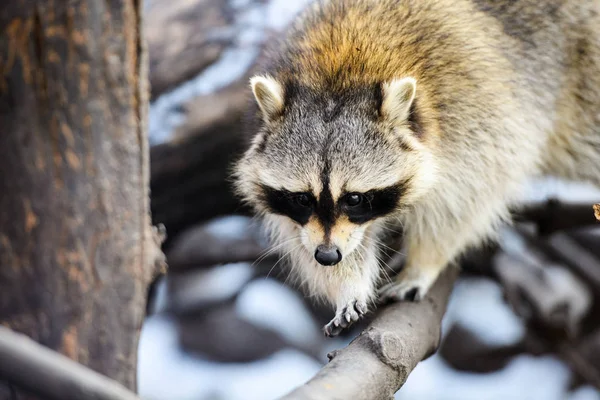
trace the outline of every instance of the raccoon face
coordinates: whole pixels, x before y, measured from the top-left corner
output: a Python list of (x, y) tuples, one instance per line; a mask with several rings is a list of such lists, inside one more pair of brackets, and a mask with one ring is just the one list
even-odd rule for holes
[(250, 82), (262, 116), (263, 123), (250, 148), (236, 167), (237, 187), (246, 200), (275, 223), (275, 233), (285, 232), (283, 240), (295, 241), (321, 265), (334, 265), (360, 250), (364, 251), (375, 247), (374, 231), (389, 219), (398, 217), (402, 210), (422, 197), (434, 180), (435, 170), (429, 151), (420, 141), (421, 127), (416, 114), (415, 104), (416, 82), (410, 77), (382, 84), (348, 89), (334, 93), (327, 93), (291, 82), (281, 83), (270, 77), (256, 77)]

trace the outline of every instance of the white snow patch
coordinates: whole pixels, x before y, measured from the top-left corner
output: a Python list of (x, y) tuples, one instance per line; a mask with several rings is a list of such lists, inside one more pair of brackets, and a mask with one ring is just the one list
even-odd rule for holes
[(229, 0), (229, 5), (234, 9), (237, 11), (237, 10), (242, 9), (248, 6), (252, 3), (252, 0)]
[(319, 363), (299, 352), (290, 350), (282, 350), (266, 360), (252, 363), (250, 367), (240, 366), (223, 371), (228, 374), (226, 378), (230, 386), (223, 389), (221, 395), (223, 399), (240, 400), (262, 400), (277, 399), (291, 391), (316, 374), (321, 367)]
[(265, 21), (267, 9), (265, 5), (261, 4), (252, 4), (252, 6), (238, 12), (236, 16), (236, 23), (239, 28), (239, 31), (236, 40), (238, 46), (254, 46), (258, 48), (266, 39)]
[(518, 342), (523, 336), (525, 332), (524, 326), (520, 320), (512, 311), (502, 297), (502, 290), (498, 284), (488, 279), (482, 278), (462, 278), (456, 284), (444, 318), (444, 331), (453, 323), (458, 323), (476, 334), (485, 343), (491, 345), (508, 345)]
[(297, 14), (303, 10), (307, 5), (313, 2), (313, 0), (296, 0), (292, 1), (288, 0), (271, 0), (268, 4), (266, 23), (267, 23), (268, 27), (280, 31), (289, 25)]
[(600, 392), (592, 386), (583, 386), (572, 393), (566, 400), (600, 400)]
[(185, 274), (185, 277), (177, 277), (177, 293), (167, 293), (167, 302), (176, 304), (178, 308), (194, 307), (198, 304), (205, 304), (211, 302), (223, 301), (235, 295), (253, 277), (254, 271), (250, 263), (241, 262), (223, 265), (207, 270), (190, 271)]
[(205, 273), (199, 281), (196, 290), (200, 292), (204, 292), (208, 296), (214, 297), (220, 295), (224, 299), (234, 295), (250, 280), (253, 275), (254, 271), (249, 263), (242, 262), (238, 263), (233, 263), (220, 266), (211, 269)]
[(283, 285), (271, 279), (262, 279), (251, 282), (239, 296), (236, 305), (236, 310), (241, 317), (253, 323), (276, 331), (291, 342), (301, 346), (318, 340), (321, 334), (319, 329), (303, 302), (298, 293)]
[(438, 356), (434, 356), (418, 365), (409, 377), (406, 383), (394, 398), (398, 400), (496, 400), (564, 400), (569, 381), (570, 373), (567, 367), (560, 361), (552, 357), (544, 357), (536, 358), (529, 356), (520, 356), (515, 358), (503, 369), (494, 373), (484, 374), (465, 373), (453, 370)]
[(147, 400), (203, 400), (216, 399), (239, 400), (266, 400), (275, 399), (294, 389), (298, 384), (307, 380), (319, 370), (320, 364), (299, 352), (289, 350), (281, 351), (263, 360), (244, 364), (220, 364), (187, 355), (180, 350), (175, 327), (169, 319), (163, 316), (151, 316), (146, 322), (142, 330), (139, 346), (139, 365), (138, 372), (139, 392), (142, 399)]
[(549, 198), (556, 198), (565, 202), (597, 202), (600, 198), (600, 189), (591, 184), (579, 182), (575, 182), (553, 177), (546, 177), (533, 180), (528, 184), (524, 199), (531, 201), (543, 201)]
[(225, 239), (229, 239), (240, 240), (245, 238), (248, 234), (249, 230), (253, 229), (253, 219), (241, 216), (229, 216), (226, 217), (215, 219), (211, 221), (204, 226), (204, 229), (213, 236)]

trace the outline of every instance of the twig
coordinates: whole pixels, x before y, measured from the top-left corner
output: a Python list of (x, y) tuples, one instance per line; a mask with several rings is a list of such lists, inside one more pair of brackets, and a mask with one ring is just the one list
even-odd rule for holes
[(381, 310), (367, 329), (345, 348), (328, 355), (331, 361), (321, 369), (319, 373), (308, 382), (281, 399), (287, 400), (318, 400), (322, 399), (385, 400), (391, 399), (404, 383), (410, 373), (418, 363), (435, 352), (440, 343), (441, 322), (455, 280), (458, 274), (458, 268), (450, 267), (442, 274), (429, 294), (423, 301), (416, 303), (408, 302), (394, 303)]
[(138, 396), (124, 387), (119, 383), (37, 343), (24, 335), (16, 333), (5, 327), (0, 326), (0, 378), (43, 398), (54, 400), (141, 400)]

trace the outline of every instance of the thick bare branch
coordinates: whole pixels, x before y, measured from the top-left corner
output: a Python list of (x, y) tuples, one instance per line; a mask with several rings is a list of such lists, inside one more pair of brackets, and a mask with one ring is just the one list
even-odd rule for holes
[(366, 329), (344, 349), (330, 353), (330, 362), (314, 377), (308, 382), (282, 398), (286, 400), (318, 400), (322, 399), (385, 400), (391, 399), (396, 391), (404, 384), (408, 376), (419, 362), (434, 353), (440, 343), (441, 323), (453, 285), (458, 273), (457, 268), (448, 268), (440, 277), (428, 296), (421, 302), (408, 302), (394, 303), (378, 311), (378, 315)]
[(139, 400), (139, 397), (115, 381), (80, 364), (35, 342), (24, 335), (16, 333), (7, 328), (0, 326), (0, 378), (28, 391), (45, 399), (60, 400), (68, 399), (77, 400)]

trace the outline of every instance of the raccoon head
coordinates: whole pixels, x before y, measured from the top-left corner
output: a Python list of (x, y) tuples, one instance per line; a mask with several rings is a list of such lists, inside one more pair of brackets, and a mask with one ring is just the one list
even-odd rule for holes
[(257, 105), (261, 126), (250, 147), (235, 168), (237, 190), (259, 212), (275, 223), (274, 230), (298, 246), (321, 265), (334, 265), (356, 253), (373, 248), (372, 233), (387, 220), (395, 218), (424, 195), (435, 180), (435, 163), (423, 138), (425, 128), (418, 114), (418, 92), (415, 78), (407, 77), (377, 84), (366, 84), (338, 90), (326, 90), (291, 80), (278, 80), (269, 76), (258, 76), (251, 79), (251, 86)]

